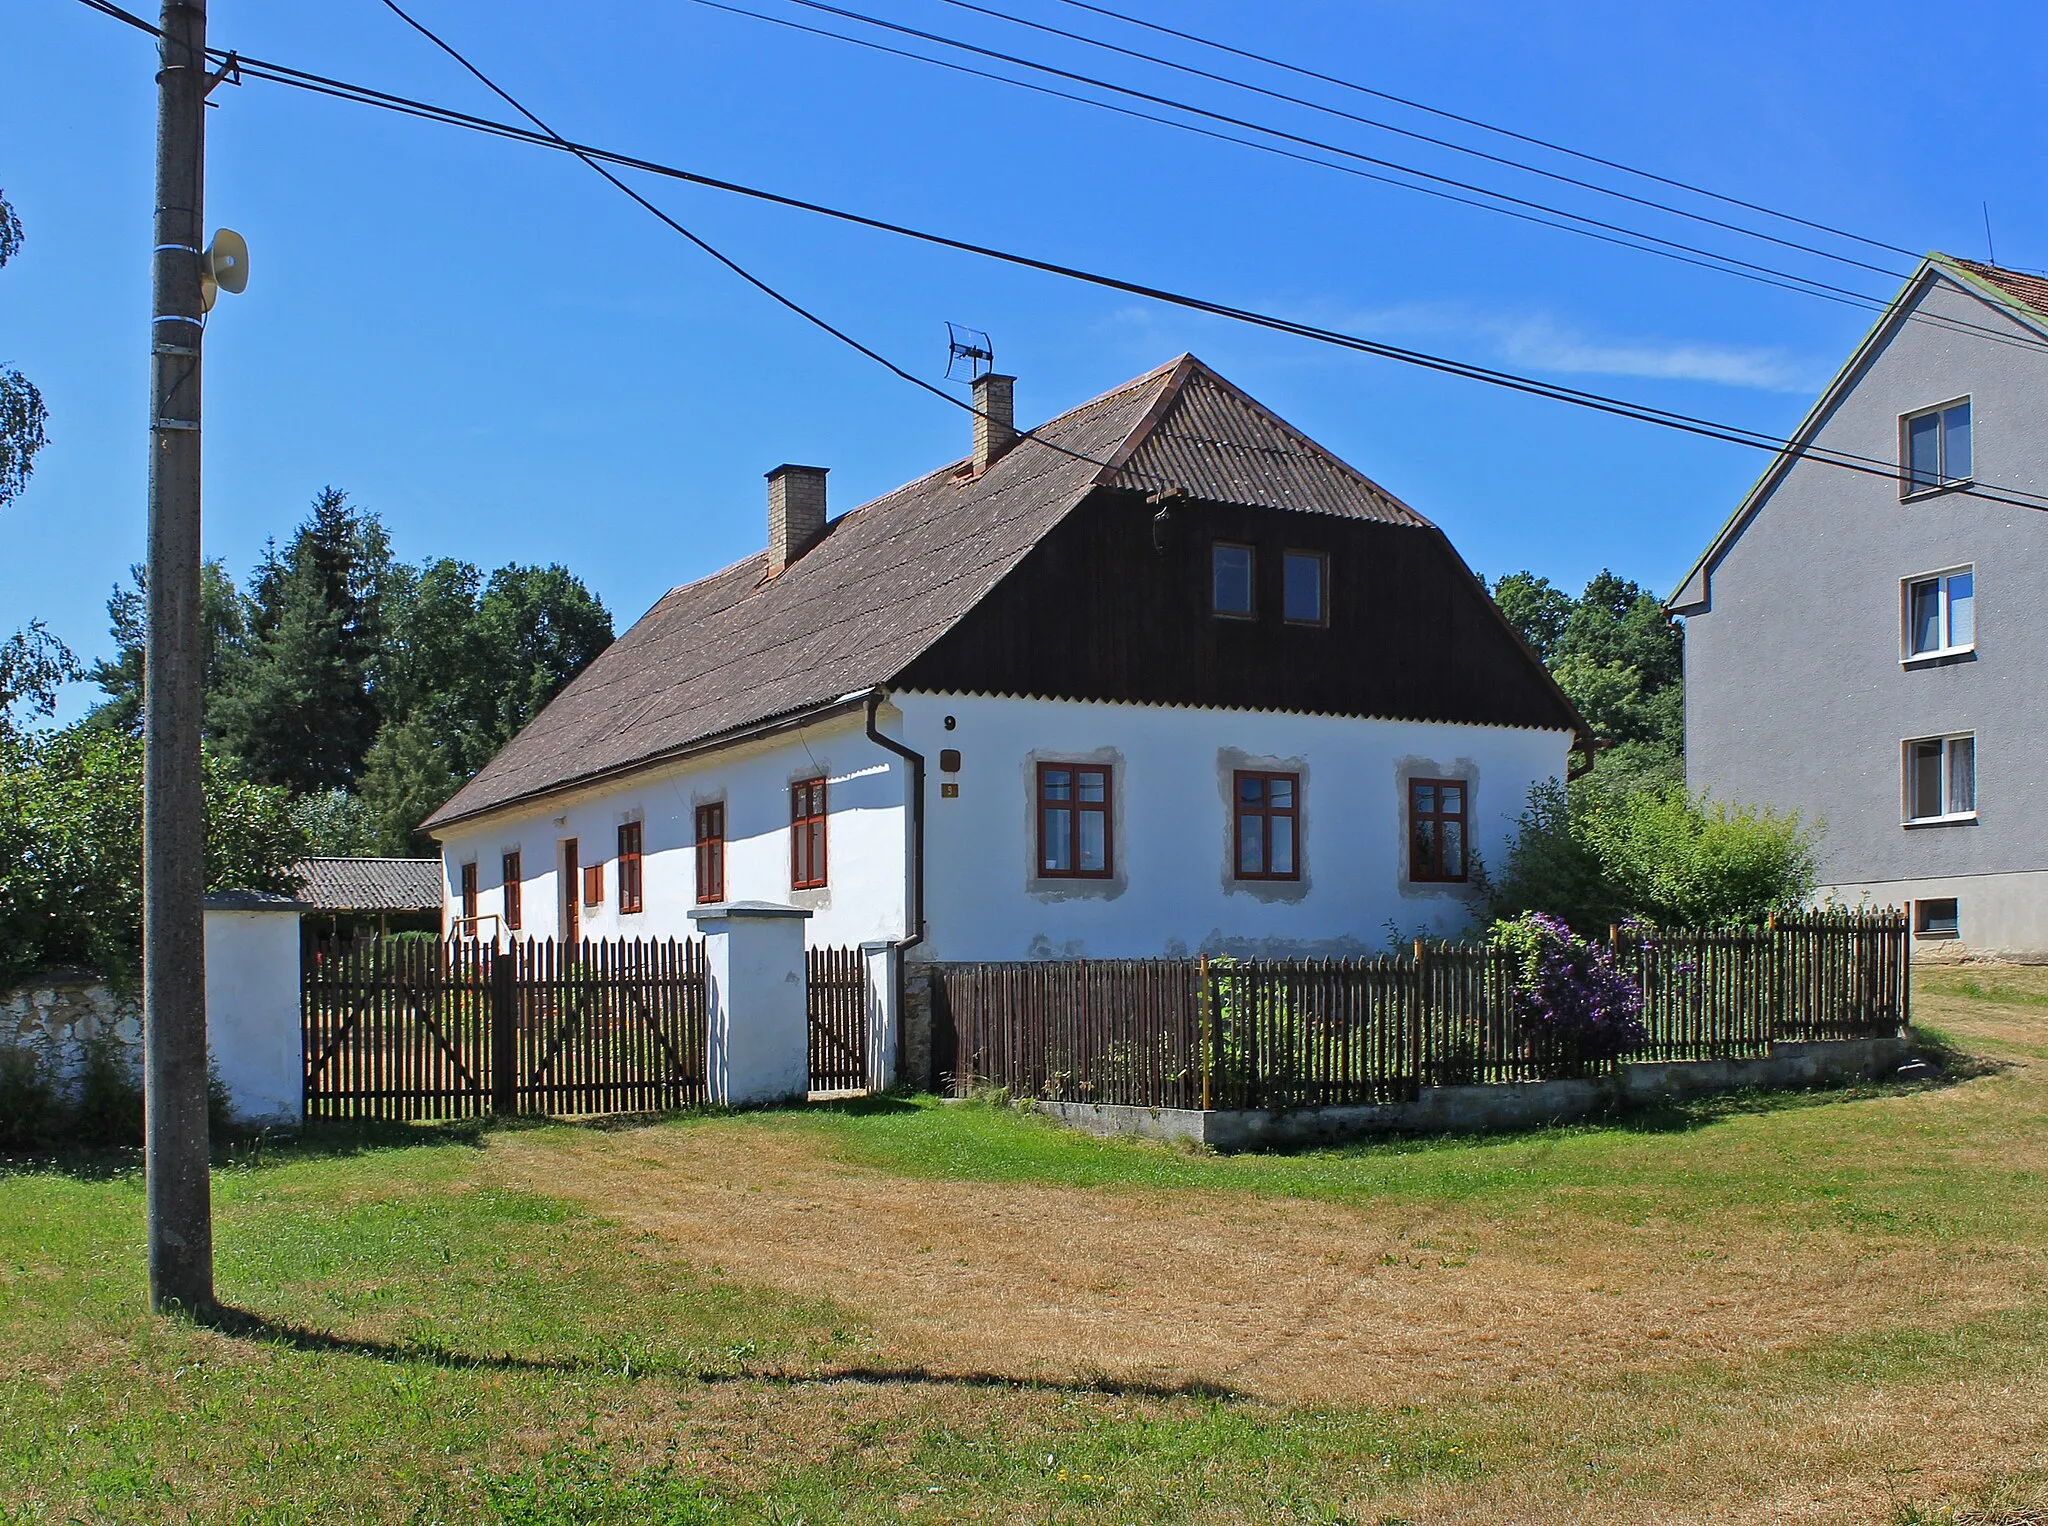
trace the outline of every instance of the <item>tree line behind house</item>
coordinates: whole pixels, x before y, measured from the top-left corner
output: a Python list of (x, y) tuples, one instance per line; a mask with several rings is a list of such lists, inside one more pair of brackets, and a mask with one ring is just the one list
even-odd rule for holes
[[(600, 600), (566, 568), (507, 565), (491, 573), (450, 557), (409, 565), (393, 557), (380, 519), (329, 487), (286, 544), (266, 546), (244, 588), (222, 560), (207, 563), (203, 575), (205, 779), (209, 888), (291, 889), (287, 867), (304, 856), (432, 853), (415, 828), (613, 639), (612, 619)], [(39, 621), (0, 641), (0, 982), (38, 968), (74, 964), (122, 978), (139, 965), (145, 579), (137, 566), (107, 603), (115, 653), (87, 667)], [(84, 719), (56, 731), (45, 726), (63, 685), (91, 681), (103, 696)]]
[(1751, 919), (1803, 902), (1815, 888), (1818, 823), (1736, 802), (1708, 801), (1686, 791), (1684, 767), (1683, 628), (1644, 587), (1603, 569), (1576, 599), (1530, 571), (1507, 574), (1491, 586), (1495, 602), (1584, 715), (1601, 742), (1590, 773), (1533, 791), (1507, 862), (1487, 867), (1490, 914), (1502, 920), (1530, 912), (1547, 913), (1588, 932), (1639, 917), (1662, 926), (1706, 926)]
[[(394, 558), (380, 518), (325, 488), (288, 542), (263, 549), (245, 586), (217, 559), (203, 574), (210, 885), (287, 889), (286, 866), (308, 853), (343, 855), (431, 853), (416, 827), (612, 641), (613, 625), (605, 606), (566, 568), (508, 565), (490, 573), (450, 557), (409, 565)], [(1491, 585), (1495, 601), (1591, 723), (1602, 743), (1591, 775), (1536, 791), (1505, 863), (1482, 866), (1494, 918), (1538, 909), (1593, 931), (1633, 916), (1672, 926), (1751, 918), (1804, 899), (1813, 885), (1813, 830), (1793, 818), (1695, 799), (1683, 787), (1683, 631), (1647, 588), (1603, 570), (1576, 599), (1532, 572), (1511, 573)], [(137, 567), (107, 603), (115, 653), (87, 667), (38, 621), (0, 643), (0, 977), (69, 962), (119, 974), (139, 957), (144, 580)], [(103, 697), (84, 720), (56, 732), (43, 727), (65, 682), (91, 681)]]

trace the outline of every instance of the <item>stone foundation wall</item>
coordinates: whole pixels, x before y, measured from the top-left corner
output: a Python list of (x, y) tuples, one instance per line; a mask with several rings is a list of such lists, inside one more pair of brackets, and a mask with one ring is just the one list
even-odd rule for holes
[(933, 1086), (932, 1063), (934, 1032), (934, 1005), (930, 966), (906, 962), (903, 973), (903, 1004), (901, 1014), (901, 1068), (898, 1073), (901, 1083), (913, 1090), (927, 1090)]
[(87, 1045), (102, 1038), (109, 1038), (124, 1051), (135, 1074), (140, 1075), (142, 1035), (140, 994), (119, 995), (103, 980), (90, 972), (61, 970), (37, 973), (12, 991), (0, 993), (0, 1049), (19, 1049), (35, 1054), (63, 1093), (75, 1098), (76, 1081)]
[(1674, 1099), (1745, 1089), (1786, 1089), (1844, 1084), (1892, 1075), (1912, 1054), (1911, 1042), (1904, 1037), (1774, 1045), (1767, 1056), (1745, 1059), (1622, 1065), (1610, 1078), (1422, 1088), (1413, 1102), (1376, 1106), (1335, 1106), (1284, 1111), (1175, 1109), (1048, 1101), (1021, 1104), (1083, 1132), (1193, 1143), (1221, 1150), (1312, 1146), (1380, 1135), (1495, 1131), (1542, 1127)]

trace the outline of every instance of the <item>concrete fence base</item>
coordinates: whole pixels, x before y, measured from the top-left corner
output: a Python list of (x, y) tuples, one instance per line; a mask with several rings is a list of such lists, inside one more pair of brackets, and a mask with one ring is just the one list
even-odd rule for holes
[(1383, 1105), (1335, 1106), (1286, 1110), (1204, 1110), (1047, 1101), (1030, 1102), (1032, 1110), (1087, 1133), (1191, 1143), (1226, 1151), (1336, 1143), (1375, 1135), (1504, 1131), (1569, 1122), (1633, 1106), (1744, 1089), (1792, 1089), (1878, 1078), (1895, 1072), (1912, 1051), (1904, 1037), (1774, 1045), (1768, 1055), (1749, 1059), (1625, 1064), (1610, 1078), (1422, 1088), (1413, 1102)]

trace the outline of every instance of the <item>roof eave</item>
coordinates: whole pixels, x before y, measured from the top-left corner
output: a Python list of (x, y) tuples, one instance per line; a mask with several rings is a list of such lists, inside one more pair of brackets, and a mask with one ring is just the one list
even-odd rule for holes
[(787, 732), (864, 707), (870, 695), (883, 686), (873, 685), (840, 697), (796, 708), (622, 764), (557, 781), (504, 800), (451, 814), (446, 806), (422, 823), (419, 829), (441, 841), (447, 828), (471, 823), (628, 776)]
[[(1710, 569), (1746, 526), (1748, 520), (1793, 464), (1803, 457), (1803, 449), (1876, 349), (1907, 318), (1909, 306), (1933, 275), (1945, 275), (1960, 282), (1968, 278), (1941, 255), (1929, 254), (1909, 278), (1850, 355), (1732, 513), (1665, 602), (1666, 612), (1676, 615), (1695, 613), (1708, 606)], [(1982, 294), (1982, 283), (1970, 282), (1972, 292)]]

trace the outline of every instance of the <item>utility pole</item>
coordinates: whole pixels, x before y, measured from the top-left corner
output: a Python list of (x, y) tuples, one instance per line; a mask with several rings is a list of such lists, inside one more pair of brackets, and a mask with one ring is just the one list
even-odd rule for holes
[(202, 637), (200, 611), (202, 251), (204, 120), (206, 94), (205, 0), (162, 0), (153, 278), (146, 666), (145, 670), (144, 945), (145, 1149), (150, 1299), (153, 1309), (207, 1318), (214, 1313), (203, 948), (204, 808), (201, 774)]

